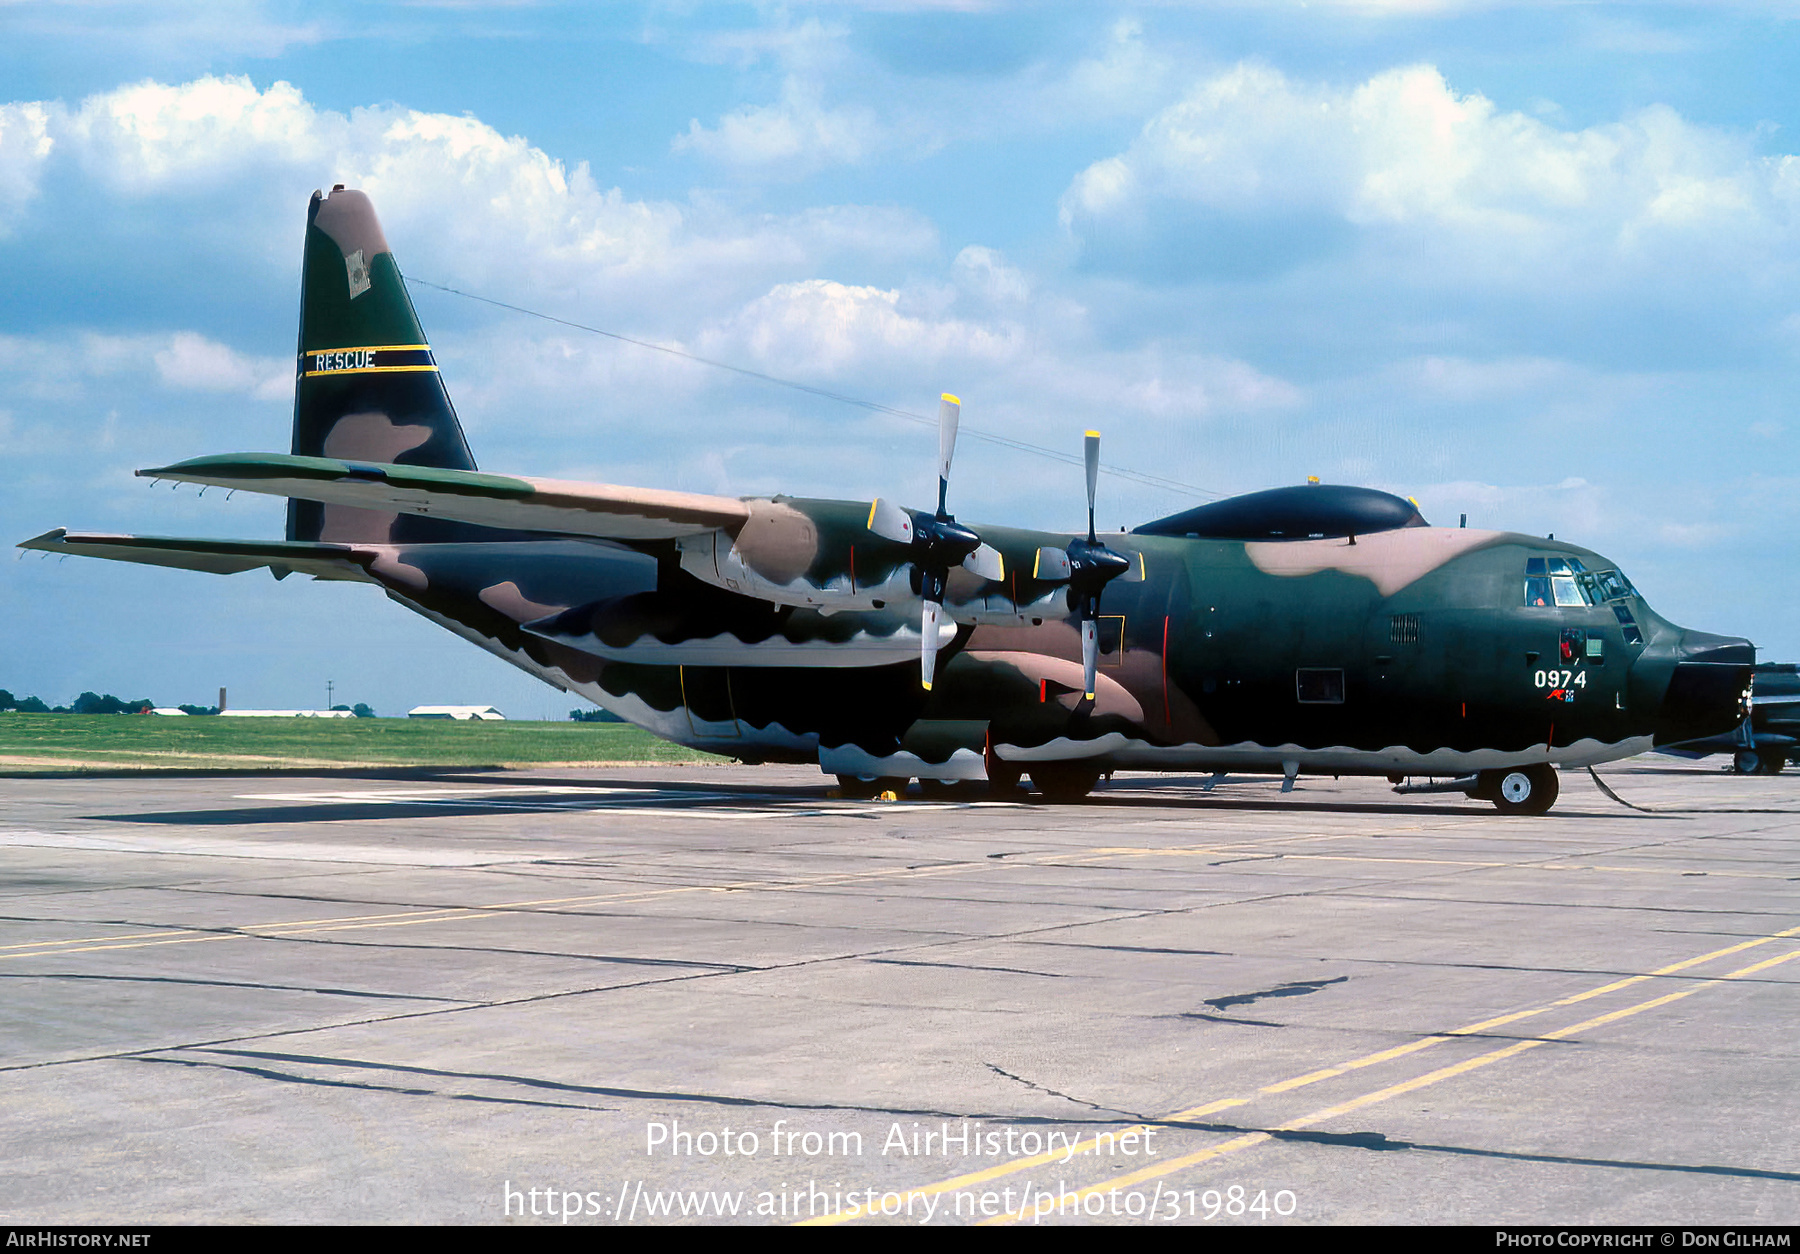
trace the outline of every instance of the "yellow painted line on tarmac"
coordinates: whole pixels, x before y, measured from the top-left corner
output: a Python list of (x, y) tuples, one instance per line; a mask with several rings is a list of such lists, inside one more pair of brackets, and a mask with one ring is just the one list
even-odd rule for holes
[[(1451, 1040), (1474, 1035), (1584, 1001), (1658, 977), (1666, 976), (1800, 934), (1799, 926), (1666, 965), (1647, 974), (1628, 977), (1522, 1011), (1494, 1017), (1265, 1086), (1256, 1095), (1276, 1095), (1419, 1052)], [(1690, 988), (1526, 1041), (1509, 1045), (1380, 1092), (1379, 1098), (1353, 1100), (1364, 1105), (1448, 1078), (1574, 1033), (1669, 1003), (1724, 981), (1741, 978), (1800, 956), (1800, 950), (1695, 985)], [(1004, 1163), (928, 1185), (888, 1192), (923, 1197), (959, 1190), (1093, 1151), (1101, 1136), (1068, 1147)], [(1270, 1132), (1255, 1132), (1175, 1161), (1169, 1170), (1177, 1170), (1272, 1139)], [(1159, 1125), (1183, 1122), (1249, 1104), (1255, 1097), (1219, 1099), (1170, 1114), (1156, 1121)], [(858, 1207), (802, 1221), (798, 1226), (836, 1225), (864, 1217)], [(1296, 1130), (1360, 1106), (1351, 1103), (1283, 1125), (1276, 1131)], [(1142, 1123), (1110, 1134), (1114, 1138), (1151, 1130)], [(1082, 1191), (1081, 1196), (1124, 1185), (1117, 1180)], [(1015, 1214), (983, 1221), (989, 1223), (1017, 1221)], [(1132, 1176), (1131, 1183), (1152, 1176)]]
[(681, 895), (754, 891), (774, 892), (850, 886), (861, 883), (964, 873), (1001, 866), (1034, 865), (1029, 859), (1006, 862), (962, 862), (930, 867), (910, 867), (839, 873), (786, 880), (747, 880), (722, 883), (625, 889), (601, 894), (495, 903), (489, 905), (220, 927), (216, 929), (173, 931), (33, 942), (0, 948), (0, 960), (195, 943), (227, 939), (275, 939), (312, 932), (471, 921), (554, 906), (627, 905)]
[(7, 951), (25, 949), (50, 948), (60, 946), (87, 945), (103, 941), (124, 941), (151, 938), (165, 938), (200, 934), (192, 929), (171, 930), (117, 935), (109, 937), (95, 937), (73, 938), (62, 941), (37, 941), (5, 946), (0, 946), (0, 957)]
[[(1314, 1112), (1282, 1124), (1268, 1132), (1253, 1132), (1198, 1152), (1162, 1162), (1056, 1197), (1060, 1207), (1065, 1196), (1077, 1206), (1087, 1197), (1129, 1187), (1222, 1157), (1274, 1139), (1276, 1133), (1300, 1130), (1451, 1079), (1569, 1036), (1661, 1007), (1731, 981), (1762, 972), (1800, 956), (1800, 950), (1795, 950), (1679, 990), (1566, 1027), (1540, 1037), (1521, 1041)], [(981, 1227), (1019, 1222), (1036, 1214), (1022, 1210), (981, 1220)], [(1768, 937), (1757, 943), (1764, 943), (1777, 937)]]

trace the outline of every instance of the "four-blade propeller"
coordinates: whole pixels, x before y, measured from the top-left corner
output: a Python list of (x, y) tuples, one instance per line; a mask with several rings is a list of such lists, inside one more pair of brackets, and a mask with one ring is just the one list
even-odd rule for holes
[[(893, 542), (910, 546), (922, 601), (921, 684), (927, 691), (932, 688), (946, 585), (952, 565), (958, 565), (985, 579), (999, 581), (1005, 577), (1001, 555), (947, 512), (947, 491), (960, 414), (960, 399), (944, 393), (940, 405), (939, 501), (935, 516), (912, 511), (880, 499), (872, 502), (867, 529)], [(1100, 436), (1093, 430), (1085, 435), (1085, 461), (1089, 528), (1085, 539), (1077, 537), (1064, 548), (1040, 548), (1032, 577), (1043, 582), (1068, 582), (1070, 608), (1077, 612), (1081, 628), (1085, 702), (1096, 697), (1099, 601), (1105, 585), (1116, 577), (1142, 574), (1130, 559), (1099, 542), (1094, 525)]]
[(1005, 576), (1001, 555), (947, 512), (947, 491), (960, 414), (960, 399), (945, 393), (940, 402), (939, 502), (935, 516), (911, 511), (878, 498), (872, 504), (867, 527), (877, 535), (913, 548), (912, 563), (918, 573), (922, 602), (921, 685), (930, 691), (934, 679), (942, 605), (951, 566), (960, 566), (985, 579), (999, 581)]
[(1043, 580), (1067, 579), (1071, 608), (1077, 611), (1081, 627), (1085, 701), (1092, 702), (1096, 695), (1098, 651), (1097, 625), (1100, 598), (1105, 585), (1113, 579), (1137, 570), (1130, 559), (1099, 543), (1095, 529), (1095, 508), (1100, 436), (1095, 430), (1085, 434), (1085, 462), (1089, 527), (1086, 539), (1076, 538), (1064, 549), (1044, 548), (1039, 550), (1034, 577)]

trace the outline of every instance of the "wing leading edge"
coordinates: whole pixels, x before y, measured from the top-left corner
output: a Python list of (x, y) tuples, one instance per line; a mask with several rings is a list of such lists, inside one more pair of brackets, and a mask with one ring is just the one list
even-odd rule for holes
[(193, 483), (367, 509), (438, 517), (493, 527), (625, 540), (659, 540), (723, 529), (735, 532), (750, 517), (747, 504), (732, 498), (593, 483), (497, 475), (480, 472), (280, 454), (234, 454), (193, 459), (165, 467), (136, 471), (140, 477)]
[(50, 553), (85, 556), (219, 574), (233, 574), (266, 567), (279, 578), (295, 572), (321, 579), (379, 582), (368, 575), (367, 566), (374, 554), (347, 546), (312, 542), (214, 540), (98, 533), (72, 533), (61, 527), (18, 544), (19, 548)]

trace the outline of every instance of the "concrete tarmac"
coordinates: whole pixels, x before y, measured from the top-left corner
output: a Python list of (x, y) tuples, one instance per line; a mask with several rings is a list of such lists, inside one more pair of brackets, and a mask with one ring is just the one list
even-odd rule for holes
[(1510, 818), (1454, 794), (1395, 797), (1381, 781), (1305, 779), (1287, 796), (1273, 779), (1119, 776), (1077, 807), (942, 798), (844, 802), (810, 769), (653, 766), (403, 777), (0, 778), (0, 1222), (15, 1224), (359, 1223), (605, 1225), (671, 1222), (1774, 1224), (1800, 1223), (1800, 774), (1754, 778), (1650, 756), (1600, 769), (1624, 806), (1572, 771), (1550, 816)]

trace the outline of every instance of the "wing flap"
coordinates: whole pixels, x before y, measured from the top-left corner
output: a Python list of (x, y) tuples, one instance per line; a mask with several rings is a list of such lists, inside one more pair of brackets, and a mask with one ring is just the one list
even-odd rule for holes
[(96, 533), (73, 533), (59, 527), (19, 544), (18, 548), (50, 553), (85, 556), (219, 574), (232, 574), (267, 567), (280, 578), (290, 573), (308, 574), (320, 579), (378, 582), (369, 576), (365, 565), (372, 555), (344, 546), (317, 543), (214, 540)]
[(748, 519), (748, 506), (732, 498), (564, 480), (504, 476), (478, 472), (278, 454), (237, 454), (194, 459), (165, 467), (137, 471), (140, 477), (181, 481), (353, 507), (440, 517), (493, 527), (629, 540), (665, 539), (723, 528), (735, 532)]

